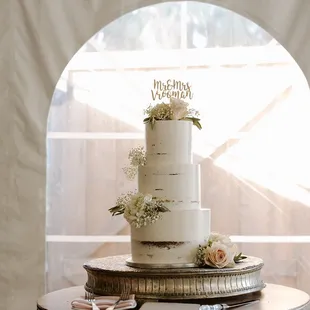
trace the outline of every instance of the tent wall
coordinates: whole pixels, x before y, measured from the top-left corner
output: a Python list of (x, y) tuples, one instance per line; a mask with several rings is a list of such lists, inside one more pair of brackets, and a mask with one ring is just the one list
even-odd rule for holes
[[(0, 204), (1, 208), (0, 223), (0, 309), (34, 309), (36, 298), (44, 292), (45, 249), (45, 204), (46, 166), (45, 161), (46, 125), (50, 103), (54, 88), (62, 71), (71, 58), (86, 41), (101, 28), (125, 13), (138, 8), (160, 2), (148, 0), (19, 0), (0, 1), (0, 141)], [(309, 81), (310, 77), (310, 42), (309, 38), (310, 28), (310, 0), (222, 0), (209, 2), (226, 7), (249, 18), (261, 26), (277, 39), (291, 54), (300, 66)]]

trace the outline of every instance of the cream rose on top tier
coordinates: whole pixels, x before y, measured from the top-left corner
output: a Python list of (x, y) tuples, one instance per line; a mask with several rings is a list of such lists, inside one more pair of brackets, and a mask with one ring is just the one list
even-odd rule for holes
[(188, 103), (176, 98), (171, 98), (170, 101), (170, 105), (172, 112), (172, 117), (171, 115), (172, 120), (177, 120), (184, 119), (188, 114)]

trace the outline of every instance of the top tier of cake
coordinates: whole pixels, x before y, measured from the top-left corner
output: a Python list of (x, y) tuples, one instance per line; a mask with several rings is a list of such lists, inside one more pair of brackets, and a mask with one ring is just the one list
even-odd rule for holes
[(146, 125), (146, 148), (147, 166), (159, 165), (182, 164), (192, 164), (192, 129), (193, 125), (191, 121), (179, 120), (170, 120), (168, 121), (156, 121), (153, 127), (149, 124)]

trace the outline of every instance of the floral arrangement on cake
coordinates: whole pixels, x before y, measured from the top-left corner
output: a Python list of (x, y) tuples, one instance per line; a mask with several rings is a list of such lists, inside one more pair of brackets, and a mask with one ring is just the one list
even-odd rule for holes
[(175, 98), (170, 98), (170, 103), (160, 103), (154, 106), (150, 105), (145, 111), (145, 114), (148, 116), (144, 119), (144, 123), (150, 123), (152, 127), (154, 126), (156, 121), (161, 120), (187, 120), (192, 121), (195, 126), (199, 129), (203, 128), (200, 123), (200, 119), (198, 118), (199, 112), (193, 109), (189, 108), (189, 104), (179, 99)]
[(119, 215), (123, 214), (125, 219), (127, 220), (129, 224), (137, 228), (143, 227), (153, 223), (161, 218), (162, 213), (171, 211), (165, 206), (165, 201), (152, 196), (148, 194), (144, 195), (141, 193), (130, 192), (119, 197), (116, 202), (116, 206), (109, 209), (113, 216)]
[(131, 164), (127, 167), (123, 167), (123, 171), (129, 180), (133, 180), (136, 176), (138, 172), (138, 167), (140, 166), (144, 166), (146, 163), (146, 154), (145, 150), (143, 146), (138, 146), (138, 147), (131, 149), (128, 155), (129, 163)]
[(241, 254), (238, 250), (237, 245), (232, 242), (229, 236), (224, 235), (214, 232), (213, 231), (210, 235), (208, 240), (205, 245), (199, 245), (196, 256), (196, 264), (200, 267), (211, 267), (220, 269), (223, 268), (230, 268), (236, 266), (234, 265), (247, 257)]
[[(153, 223), (162, 217), (162, 213), (171, 211), (164, 204), (171, 201), (160, 199), (149, 194), (145, 195), (139, 192), (129, 192), (122, 195), (117, 199), (115, 206), (109, 209), (112, 216), (123, 215), (129, 224), (137, 228), (143, 227)], [(144, 166), (146, 163), (146, 153), (143, 146), (139, 146), (135, 148), (132, 148), (129, 152), (128, 157), (130, 165), (128, 167), (124, 167), (123, 170), (128, 179), (133, 180), (137, 174), (139, 166)]]

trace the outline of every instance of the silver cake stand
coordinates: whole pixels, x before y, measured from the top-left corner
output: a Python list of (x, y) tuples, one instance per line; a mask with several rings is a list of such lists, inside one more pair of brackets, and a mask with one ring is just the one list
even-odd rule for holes
[[(234, 268), (215, 269), (203, 268), (164, 268), (160, 269), (134, 268), (126, 265), (126, 261), (130, 261), (130, 255), (121, 255), (102, 258), (91, 260), (83, 265), (89, 277), (85, 286), (86, 291), (96, 293), (94, 294), (103, 296), (112, 295), (119, 295), (124, 289), (129, 287), (131, 293), (136, 295), (136, 299), (142, 301), (151, 300), (166, 301), (177, 300), (188, 301), (200, 299), (217, 299), (230, 298), (237, 299), (240, 295), (247, 295), (251, 300), (253, 294), (259, 295), (259, 292), (266, 286), (261, 279), (260, 273), (263, 266), (263, 262), (260, 258), (250, 257), (237, 264)], [(246, 299), (242, 296), (242, 300)]]

